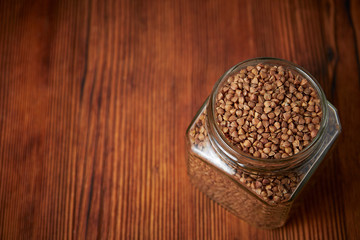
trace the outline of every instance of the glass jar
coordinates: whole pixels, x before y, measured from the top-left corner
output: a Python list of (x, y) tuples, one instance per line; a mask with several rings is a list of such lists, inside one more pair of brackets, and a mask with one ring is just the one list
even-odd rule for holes
[[(328, 102), (319, 84), (307, 71), (292, 63), (284, 60), (272, 58), (256, 58), (239, 63), (226, 72), (216, 83), (211, 94), (197, 113), (186, 132), (187, 151), (188, 155), (187, 164), (188, 174), (192, 184), (212, 199), (228, 210), (249, 223), (258, 227), (267, 228), (275, 228), (284, 225), (293, 202), (318, 166), (334, 142), (341, 130), (341, 126), (337, 112), (334, 106)], [(280, 159), (268, 159), (256, 158), (243, 152), (228, 141), (220, 129), (215, 119), (215, 104), (217, 93), (228, 78), (248, 66), (254, 66), (260, 63), (270, 65), (282, 66), (286, 69), (296, 73), (307, 80), (318, 93), (323, 114), (318, 133), (308, 146), (295, 155)]]

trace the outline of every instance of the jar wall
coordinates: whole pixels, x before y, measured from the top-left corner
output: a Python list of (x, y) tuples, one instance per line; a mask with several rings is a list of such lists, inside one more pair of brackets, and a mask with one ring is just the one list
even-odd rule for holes
[[(207, 114), (206, 109), (208, 105), (208, 100), (206, 100), (189, 127), (186, 134), (188, 159), (187, 164), (188, 173), (191, 183), (213, 200), (240, 218), (255, 226), (263, 228), (275, 228), (280, 227), (285, 224), (290, 209), (295, 198), (309, 179), (336, 138), (341, 129), (340, 123), (335, 109), (329, 102), (329, 114), (328, 119), (329, 123), (324, 135), (320, 148), (311, 159), (299, 168), (288, 172), (274, 173), (270, 175), (251, 173), (242, 168), (219, 153), (210, 141), (208, 127), (206, 123), (207, 119)], [(267, 186), (271, 186), (272, 197), (264, 194), (270, 193)], [(276, 187), (278, 191), (272, 191)], [(275, 196), (280, 197), (275, 200)]]

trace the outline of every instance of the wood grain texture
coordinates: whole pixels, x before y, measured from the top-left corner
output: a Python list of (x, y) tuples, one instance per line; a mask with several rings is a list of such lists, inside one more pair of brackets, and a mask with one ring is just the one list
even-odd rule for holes
[[(358, 179), (360, 171), (360, 110), (360, 1), (323, 0), (319, 1), (225, 1), (213, 0), (203, 1), (75, 0), (53, 1), (47, 0), (31, 1), (0, 1), (0, 239), (358, 239), (360, 235), (360, 187)], [(287, 59), (306, 68), (318, 79), (328, 98), (339, 110), (343, 130), (336, 145), (328, 155), (295, 205), (287, 226), (274, 230), (262, 230), (251, 227), (210, 200), (190, 184), (186, 172), (184, 134), (189, 123), (210, 92), (217, 79), (230, 67), (241, 61), (258, 56), (269, 56)]]

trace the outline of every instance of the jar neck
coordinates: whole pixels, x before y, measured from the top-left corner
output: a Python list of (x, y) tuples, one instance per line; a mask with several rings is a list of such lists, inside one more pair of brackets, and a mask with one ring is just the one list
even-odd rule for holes
[(210, 141), (213, 146), (221, 156), (246, 171), (264, 173), (274, 173), (278, 172), (291, 171), (302, 166), (311, 159), (314, 153), (316, 153), (322, 141), (328, 120), (328, 106), (327, 101), (323, 92), (314, 78), (307, 72), (303, 69), (284, 60), (263, 58), (252, 60), (255, 61), (271, 61), (280, 62), (283, 64), (290, 65), (298, 71), (300, 71), (302, 76), (306, 78), (317, 91), (320, 97), (322, 110), (323, 111), (322, 122), (317, 136), (310, 144), (310, 145), (295, 155), (281, 159), (268, 159), (256, 158), (248, 154), (243, 152), (238, 148), (229, 142), (221, 131), (216, 122), (215, 109), (215, 105), (217, 93), (223, 81), (224, 81), (232, 74), (244, 66), (254, 64), (253, 62), (244, 62), (237, 65), (232, 68), (219, 79), (214, 88), (210, 96), (206, 111), (207, 111), (207, 123), (208, 133)]

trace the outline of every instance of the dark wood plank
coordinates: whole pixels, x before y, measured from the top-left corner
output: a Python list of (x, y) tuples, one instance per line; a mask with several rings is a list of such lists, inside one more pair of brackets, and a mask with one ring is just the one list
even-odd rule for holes
[[(359, 235), (360, 208), (358, 203), (360, 189), (357, 179), (359, 172), (359, 123), (360, 89), (359, 73), (360, 5), (358, 1), (253, 1), (119, 1), (105, 0), (57, 1), (41, 0), (32, 2), (19, 0), (15, 1), (0, 1), (0, 239), (276, 239), (356, 239)], [(184, 133), (190, 121), (211, 91), (214, 83), (227, 69), (240, 61), (257, 56), (269, 56), (287, 59), (301, 65), (310, 71), (320, 82), (328, 98), (339, 110), (343, 131), (336, 145), (328, 155), (295, 205), (288, 223), (284, 227), (273, 230), (256, 229), (232, 215), (191, 186), (186, 171)]]

